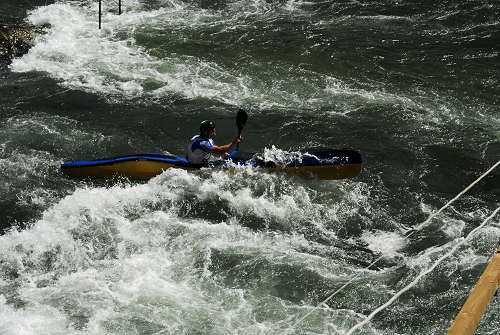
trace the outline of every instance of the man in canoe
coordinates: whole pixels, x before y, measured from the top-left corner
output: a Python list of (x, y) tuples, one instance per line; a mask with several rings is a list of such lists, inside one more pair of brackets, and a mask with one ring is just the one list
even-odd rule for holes
[(242, 138), (241, 136), (236, 137), (232, 142), (222, 146), (216, 146), (212, 139), (216, 134), (215, 124), (213, 121), (205, 120), (200, 124), (200, 134), (193, 137), (189, 142), (187, 149), (187, 158), (190, 163), (195, 164), (206, 164), (210, 161), (211, 155), (225, 156), (229, 155), (228, 151), (234, 146), (241, 142)]

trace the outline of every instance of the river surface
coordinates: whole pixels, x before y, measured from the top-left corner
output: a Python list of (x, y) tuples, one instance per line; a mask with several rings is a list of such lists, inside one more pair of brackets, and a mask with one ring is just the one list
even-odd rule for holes
[[(245, 0), (123, 0), (123, 14), (118, 15), (117, 1), (103, 0), (102, 30), (98, 30), (98, 1), (1, 1), (0, 23), (36, 25), (40, 31), (29, 53), (0, 68), (0, 334), (345, 334), (477, 227), (500, 204), (500, 169), (496, 169), (415, 235), (405, 239), (407, 229), (417, 226), (500, 159), (500, 2), (495, 0), (446, 1), (414, 0), (341, 1)], [(212, 170), (193, 172), (171, 169), (146, 182), (69, 179), (58, 170), (61, 163), (145, 152), (164, 152), (183, 156), (189, 138), (196, 134), (201, 120), (210, 119), (217, 124), (216, 144), (226, 144), (236, 136), (235, 115), (240, 107), (250, 112), (240, 149), (279, 158), (284, 152), (313, 147), (348, 148), (359, 150), (364, 157), (364, 171), (356, 178), (337, 181), (320, 181), (244, 169), (234, 174)], [(445, 334), (496, 249), (500, 234), (498, 214), (461, 248), (355, 334)], [(500, 296), (494, 297), (475, 334), (498, 334), (500, 327)], [(356, 279), (326, 303), (321, 302), (356, 275)], [(383, 257), (373, 268), (365, 269), (376, 257)]]

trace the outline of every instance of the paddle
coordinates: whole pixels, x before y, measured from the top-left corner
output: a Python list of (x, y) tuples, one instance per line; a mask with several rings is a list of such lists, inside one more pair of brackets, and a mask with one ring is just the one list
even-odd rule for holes
[[(245, 126), (246, 123), (248, 118), (248, 115), (246, 111), (240, 108), (236, 116), (236, 123), (238, 130), (238, 137), (240, 136), (244, 126)], [(237, 150), (239, 150), (239, 143), (237, 143), (236, 151)]]

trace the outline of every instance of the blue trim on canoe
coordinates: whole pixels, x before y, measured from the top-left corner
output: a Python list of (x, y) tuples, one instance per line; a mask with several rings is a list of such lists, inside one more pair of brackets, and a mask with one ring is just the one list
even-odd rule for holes
[[(168, 158), (160, 158), (163, 157), (173, 157), (168, 155), (158, 154), (148, 154), (149, 156), (143, 156), (141, 155), (125, 157), (121, 157), (99, 160), (85, 161), (81, 161), (66, 163), (61, 164), (61, 168), (68, 168), (87, 167), (94, 166), (115, 164), (115, 163), (131, 161), (142, 161), (140, 160), (149, 161), (154, 161), (168, 163), (173, 164), (179, 166), (188, 166), (192, 165), (185, 158), (175, 157), (174, 159)], [(154, 155), (158, 157), (150, 157)]]
[[(237, 151), (233, 151), (226, 159), (213, 162), (208, 165), (201, 165), (188, 163), (187, 159), (171, 155), (167, 155), (159, 153), (152, 153), (124, 156), (116, 157), (107, 159), (84, 161), (71, 162), (61, 164), (61, 168), (75, 168), (108, 165), (122, 162), (133, 161), (152, 161), (166, 163), (181, 167), (201, 168), (205, 166), (212, 167), (228, 167), (236, 165), (241, 165), (265, 167), (280, 167), (272, 162), (266, 162), (259, 158), (253, 159), (254, 153), (245, 153)], [(317, 151), (318, 157), (313, 150), (311, 154), (307, 153), (302, 154), (301, 160), (292, 161), (285, 166), (288, 167), (315, 166), (348, 164), (358, 164), (362, 163), (362, 158), (359, 152), (352, 150), (326, 150), (321, 151)], [(320, 157), (319, 153), (328, 153), (327, 158)], [(227, 164), (230, 159), (233, 164)]]

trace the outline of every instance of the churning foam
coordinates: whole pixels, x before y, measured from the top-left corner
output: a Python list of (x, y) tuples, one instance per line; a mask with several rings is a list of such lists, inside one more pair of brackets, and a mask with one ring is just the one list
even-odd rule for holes
[[(331, 215), (317, 215), (327, 207), (314, 199), (314, 192), (305, 186), (291, 182), (289, 178), (243, 170), (231, 176), (227, 173), (206, 171), (192, 173), (179, 169), (171, 169), (145, 184), (119, 184), (109, 188), (80, 188), (46, 211), (41, 219), (25, 230), (13, 230), (0, 237), (0, 328), (7, 334), (81, 334), (126, 333), (127, 328), (150, 333), (183, 333), (207, 329), (211, 332), (280, 333), (288, 326), (291, 315), (303, 308), (283, 298), (274, 288), (277, 273), (284, 268), (295, 267), (320, 278), (333, 278), (350, 270), (349, 264), (328, 257), (337, 250), (331, 246), (305, 239), (302, 228), (292, 223), (299, 222), (310, 230), (318, 230), (322, 220), (333, 220)], [(323, 321), (316, 326), (321, 329), (332, 320), (341, 320), (343, 313), (325, 309), (319, 316)], [(268, 229), (254, 228), (251, 221), (267, 220)], [(338, 200), (348, 207), (349, 197), (342, 197)], [(215, 207), (215, 213), (201, 216), (197, 212), (210, 212)], [(255, 314), (262, 315), (261, 320), (255, 320)], [(260, 270), (250, 270), (257, 266)]]
[[(33, 25), (50, 24), (46, 34), (38, 35), (33, 48), (24, 57), (14, 60), (11, 68), (15, 71), (43, 71), (60, 80), (65, 86), (97, 93), (116, 95), (123, 99), (170, 94), (179, 94), (189, 97), (205, 97), (219, 99), (224, 101), (232, 98), (230, 94), (225, 96), (221, 92), (242, 91), (239, 82), (241, 78), (236, 77), (215, 64), (187, 56), (167, 57), (160, 59), (150, 56), (140, 47), (136, 45), (134, 33), (138, 26), (146, 24), (159, 24), (167, 17), (183, 17), (186, 21), (192, 18), (178, 15), (180, 3), (175, 2), (174, 6), (151, 11), (141, 11), (138, 2), (134, 2), (138, 8), (131, 7), (121, 16), (106, 12), (103, 19), (103, 28), (100, 32), (97, 28), (97, 11), (95, 1), (90, 5), (71, 2), (62, 2), (39, 8), (30, 13), (29, 20)], [(118, 38), (116, 34), (124, 34), (125, 38)], [(153, 89), (146, 88), (153, 82)]]
[(401, 255), (399, 252), (407, 243), (406, 239), (398, 233), (393, 232), (379, 231), (372, 232), (368, 231), (364, 231), (362, 235), (362, 240), (367, 243), (369, 249), (381, 254), (388, 258), (393, 258)]
[[(173, 35), (178, 31), (188, 30), (219, 29), (219, 33), (230, 33), (236, 27), (248, 24), (248, 19), (256, 16), (263, 20), (279, 17), (281, 13), (264, 2), (235, 2), (223, 10), (204, 9), (179, 1), (162, 1), (158, 9), (148, 9), (139, 1), (125, 1), (123, 14), (119, 16), (108, 7), (104, 6), (103, 29), (97, 30), (97, 3), (93, 1), (63, 1), (47, 6), (40, 7), (29, 13), (28, 20), (35, 25), (49, 24), (45, 34), (38, 35), (33, 48), (24, 56), (14, 60), (11, 66), (14, 72), (41, 71), (60, 81), (61, 85), (103, 95), (109, 100), (154, 99), (161, 97), (181, 96), (189, 98), (207, 98), (234, 105), (255, 105), (263, 108), (278, 107), (313, 109), (324, 106), (337, 106), (344, 110), (341, 100), (348, 96), (351, 104), (357, 105), (360, 98), (363, 103), (372, 98), (370, 92), (350, 88), (345, 83), (332, 77), (296, 66), (276, 62), (257, 64), (252, 63), (225, 65), (172, 50), (161, 50), (164, 55), (160, 58), (150, 55), (146, 49), (137, 44), (136, 35), (138, 31), (144, 36), (154, 38), (156, 29), (171, 30)], [(294, 5), (293, 1), (284, 8)]]

